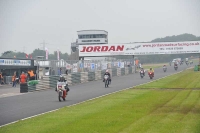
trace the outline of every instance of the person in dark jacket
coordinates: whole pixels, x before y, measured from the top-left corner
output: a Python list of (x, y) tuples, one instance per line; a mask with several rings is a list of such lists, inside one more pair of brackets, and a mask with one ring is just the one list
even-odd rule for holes
[[(107, 69), (104, 75), (104, 76), (107, 75), (109, 76), (109, 84), (111, 84), (111, 76), (108, 70)], [(105, 80), (106, 79), (103, 79), (103, 83)]]

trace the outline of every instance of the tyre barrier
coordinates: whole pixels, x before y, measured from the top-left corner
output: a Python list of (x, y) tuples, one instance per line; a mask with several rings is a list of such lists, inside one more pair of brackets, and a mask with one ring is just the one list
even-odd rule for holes
[(71, 76), (72, 86), (74, 84), (81, 83), (81, 74), (79, 73), (72, 73)]
[(22, 83), (24, 84), (20, 84), (20, 93), (27, 93), (28, 91), (28, 87), (27, 83)]
[(95, 80), (95, 72), (88, 72), (88, 81), (92, 81)]
[(31, 92), (36, 90), (36, 85), (28, 85), (28, 92)]
[(112, 76), (117, 76), (117, 68), (113, 68), (115, 69), (112, 69)]
[(121, 68), (121, 75), (120, 76), (126, 75), (125, 74), (125, 68)]
[(130, 72), (127, 73), (131, 74), (132, 72), (132, 67), (128, 67), (128, 71)]
[[(63, 75), (67, 81), (68, 83), (68, 85), (72, 85), (80, 83), (89, 82), (87, 81), (102, 80), (104, 77), (104, 73), (105, 75), (106, 70), (96, 70), (98, 71), (90, 72), (84, 72), (72, 73), (67, 75), (65, 74)], [(59, 80), (60, 76), (58, 75), (53, 75), (51, 76), (45, 76), (44, 79), (39, 81), (39, 84), (35, 85), (37, 86), (33, 86), (21, 85), (20, 88), (20, 92), (22, 93), (30, 91), (40, 90), (47, 89), (55, 89), (57, 85), (57, 81)], [(116, 76), (122, 76), (128, 74), (135, 73), (135, 68), (133, 67), (127, 67), (123, 68), (117, 68), (109, 69), (109, 71), (111, 75), (111, 77)]]
[(101, 73), (101, 79), (105, 78), (104, 77), (104, 73), (105, 75), (106, 70), (102, 70)]

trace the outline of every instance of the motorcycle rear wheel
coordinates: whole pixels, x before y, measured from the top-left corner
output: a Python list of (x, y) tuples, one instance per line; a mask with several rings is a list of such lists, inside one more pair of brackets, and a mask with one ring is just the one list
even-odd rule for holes
[(61, 93), (63, 92), (59, 92), (59, 94), (58, 98), (61, 103)]

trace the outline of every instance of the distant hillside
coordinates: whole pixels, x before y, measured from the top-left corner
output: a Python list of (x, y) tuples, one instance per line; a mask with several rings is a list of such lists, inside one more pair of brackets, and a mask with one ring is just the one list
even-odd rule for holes
[(167, 36), (163, 38), (157, 38), (151, 41), (152, 42), (171, 42), (186, 41), (200, 41), (200, 37), (198, 37), (194, 35), (186, 33), (184, 34), (178, 35), (174, 36), (176, 35), (171, 36)]

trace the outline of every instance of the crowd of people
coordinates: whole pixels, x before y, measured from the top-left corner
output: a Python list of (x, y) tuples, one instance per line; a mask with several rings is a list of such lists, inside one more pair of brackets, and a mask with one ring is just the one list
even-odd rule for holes
[[(37, 79), (36, 73), (32, 70), (27, 70), (29, 71), (24, 72), (26, 71), (22, 71), (20, 75), (19, 74), (17, 71), (14, 72), (11, 78), (12, 83), (12, 87), (16, 87), (17, 83), (18, 84), (26, 83), (28, 81)], [(5, 75), (2, 74), (2, 72), (0, 72), (0, 83), (1, 85), (5, 85), (6, 84), (5, 81)]]

